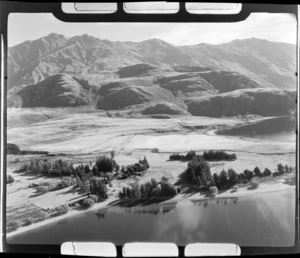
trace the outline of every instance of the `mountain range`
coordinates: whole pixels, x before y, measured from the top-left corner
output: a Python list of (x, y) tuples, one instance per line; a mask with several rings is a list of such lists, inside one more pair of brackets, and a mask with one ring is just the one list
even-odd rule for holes
[(190, 46), (176, 46), (156, 38), (139, 42), (115, 42), (107, 40), (102, 40), (85, 34), (68, 38), (63, 35), (52, 33), (47, 36), (31, 41), (26, 41), (8, 49), (8, 83), (9, 89), (15, 86), (32, 84), (59, 73), (94, 75), (108, 70), (115, 72), (123, 67), (136, 64), (146, 63), (158, 66), (164, 69), (171, 69), (175, 66), (189, 65), (236, 72), (246, 75), (264, 87), (269, 87), (287, 89), (294, 89), (296, 80), (295, 74), (296, 64), (296, 46), (288, 43), (271, 42), (263, 39), (252, 38), (241, 40), (235, 40), (229, 43), (215, 45), (203, 43)]
[(172, 113), (206, 116), (228, 116), (241, 114), (254, 113), (262, 115), (283, 115), (295, 108), (296, 88), (296, 46), (288, 43), (271, 42), (263, 39), (252, 38), (216, 45), (203, 43), (191, 46), (176, 46), (158, 39), (152, 39), (139, 42), (114, 42), (85, 35), (68, 38), (62, 35), (52, 33), (45, 37), (31, 41), (26, 41), (8, 49), (8, 106), (37, 107), (59, 107), (87, 105), (92, 104), (98, 109), (111, 110), (120, 110), (131, 106), (144, 105), (141, 114), (174, 114)]

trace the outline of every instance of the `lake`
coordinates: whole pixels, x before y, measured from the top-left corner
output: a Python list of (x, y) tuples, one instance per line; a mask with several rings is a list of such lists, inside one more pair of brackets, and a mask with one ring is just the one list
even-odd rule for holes
[(88, 211), (70, 218), (66, 219), (8, 238), (8, 244), (60, 244), (66, 241), (107, 241), (118, 245), (122, 245), (127, 242), (138, 241), (173, 242), (180, 246), (195, 242), (235, 243), (241, 246), (278, 246), (285, 247), (294, 245), (295, 227), (295, 190), (283, 190), (278, 192), (262, 193), (245, 197), (213, 198), (200, 201), (182, 200), (177, 202), (173, 201), (167, 204), (158, 204), (146, 206), (138, 206), (131, 208), (127, 208), (116, 206), (104, 208), (97, 210)]

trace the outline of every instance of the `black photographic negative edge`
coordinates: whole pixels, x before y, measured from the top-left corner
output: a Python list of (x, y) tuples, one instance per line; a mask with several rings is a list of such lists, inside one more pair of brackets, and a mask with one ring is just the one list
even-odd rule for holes
[[(7, 123), (7, 45), (7, 29), (8, 17), (10, 13), (44, 13), (42, 12), (52, 13), (56, 18), (65, 22), (186, 22), (236, 22), (244, 20), (252, 13), (257, 12), (280, 13), (293, 13), (297, 18), (297, 27), (298, 25), (298, 9), (297, 5), (279, 4), (259, 4), (249, 3), (243, 4), (242, 9), (240, 13), (227, 15), (191, 14), (186, 11), (184, 3), (180, 2), (180, 8), (178, 12), (174, 14), (136, 14), (126, 13), (123, 9), (123, 3), (118, 3), (118, 9), (115, 13), (109, 14), (67, 14), (62, 11), (61, 6), (61, 2), (26, 2), (0, 1), (0, 27), (3, 34), (4, 52), (4, 67), (0, 67), (4, 72), (4, 83), (3, 87), (4, 101), (0, 107), (4, 109), (3, 126), (5, 131), (2, 143), (4, 152), (0, 154), (4, 157), (3, 171), (0, 179), (4, 188), (1, 203), (2, 207), (3, 229), (2, 240), (4, 252), (17, 253), (60, 254), (60, 245), (27, 245), (7, 244), (5, 228), (6, 222), (6, 184), (4, 183), (6, 176), (6, 149), (7, 137), (6, 133)], [(295, 245), (291, 247), (245, 247), (241, 246), (241, 255), (294, 254), (299, 252), (299, 187), (298, 183), (296, 187), (295, 241)], [(296, 155), (296, 182), (299, 183), (299, 164), (298, 155)], [(118, 257), (122, 257), (122, 246), (117, 246), (117, 253)], [(299, 71), (299, 46), (297, 46), (297, 71)], [(184, 247), (179, 245), (179, 256), (184, 256)], [(297, 132), (296, 149), (298, 153), (298, 134)], [(297, 95), (299, 98), (298, 84), (299, 80), (297, 77)], [(297, 118), (297, 130), (299, 124), (298, 113)]]

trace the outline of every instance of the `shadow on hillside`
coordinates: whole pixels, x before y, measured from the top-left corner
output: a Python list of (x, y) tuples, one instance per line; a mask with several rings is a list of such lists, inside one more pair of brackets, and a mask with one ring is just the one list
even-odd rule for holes
[(166, 201), (173, 198), (174, 197), (170, 197), (168, 198), (161, 198), (143, 199), (134, 199), (118, 200), (108, 203), (108, 206), (113, 206), (128, 207), (141, 206), (145, 206), (153, 204), (158, 204), (162, 202)]
[(59, 193), (55, 194), (58, 195), (64, 195), (72, 193), (75, 194), (77, 191), (72, 188), (69, 189), (69, 190)]
[(247, 187), (247, 190), (255, 190), (259, 187), (254, 186), (251, 186)]
[(177, 162), (186, 163), (190, 161), (191, 160), (172, 160), (168, 159), (167, 162)]
[(35, 192), (35, 193), (30, 195), (29, 198), (32, 198), (37, 197), (46, 193), (42, 192)]

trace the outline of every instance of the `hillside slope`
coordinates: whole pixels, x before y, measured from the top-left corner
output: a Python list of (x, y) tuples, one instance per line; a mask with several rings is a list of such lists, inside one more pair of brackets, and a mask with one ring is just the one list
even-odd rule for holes
[(17, 104), (22, 107), (62, 107), (86, 105), (91, 102), (90, 86), (89, 85), (70, 76), (65, 74), (56, 74), (58, 75), (51, 76), (42, 81), (38, 82), (37, 84), (33, 84), (23, 88), (17, 93), (17, 97), (19, 97)]
[(107, 110), (114, 109), (114, 110), (123, 108), (128, 106), (140, 104), (148, 102), (154, 102), (163, 100), (166, 101), (174, 101), (175, 99), (170, 91), (162, 88), (157, 85), (153, 84), (151, 80), (147, 79), (138, 79), (124, 79), (111, 82), (107, 84), (101, 86), (100, 90), (98, 91), (99, 99), (96, 105), (97, 108)]
[(286, 91), (271, 89), (241, 89), (226, 93), (218, 94), (206, 97), (190, 98), (185, 101), (189, 111), (192, 115), (199, 116), (209, 116), (213, 117), (228, 116), (243, 115), (248, 113), (266, 116), (285, 115), (289, 114), (290, 110), (296, 110), (296, 91)]

